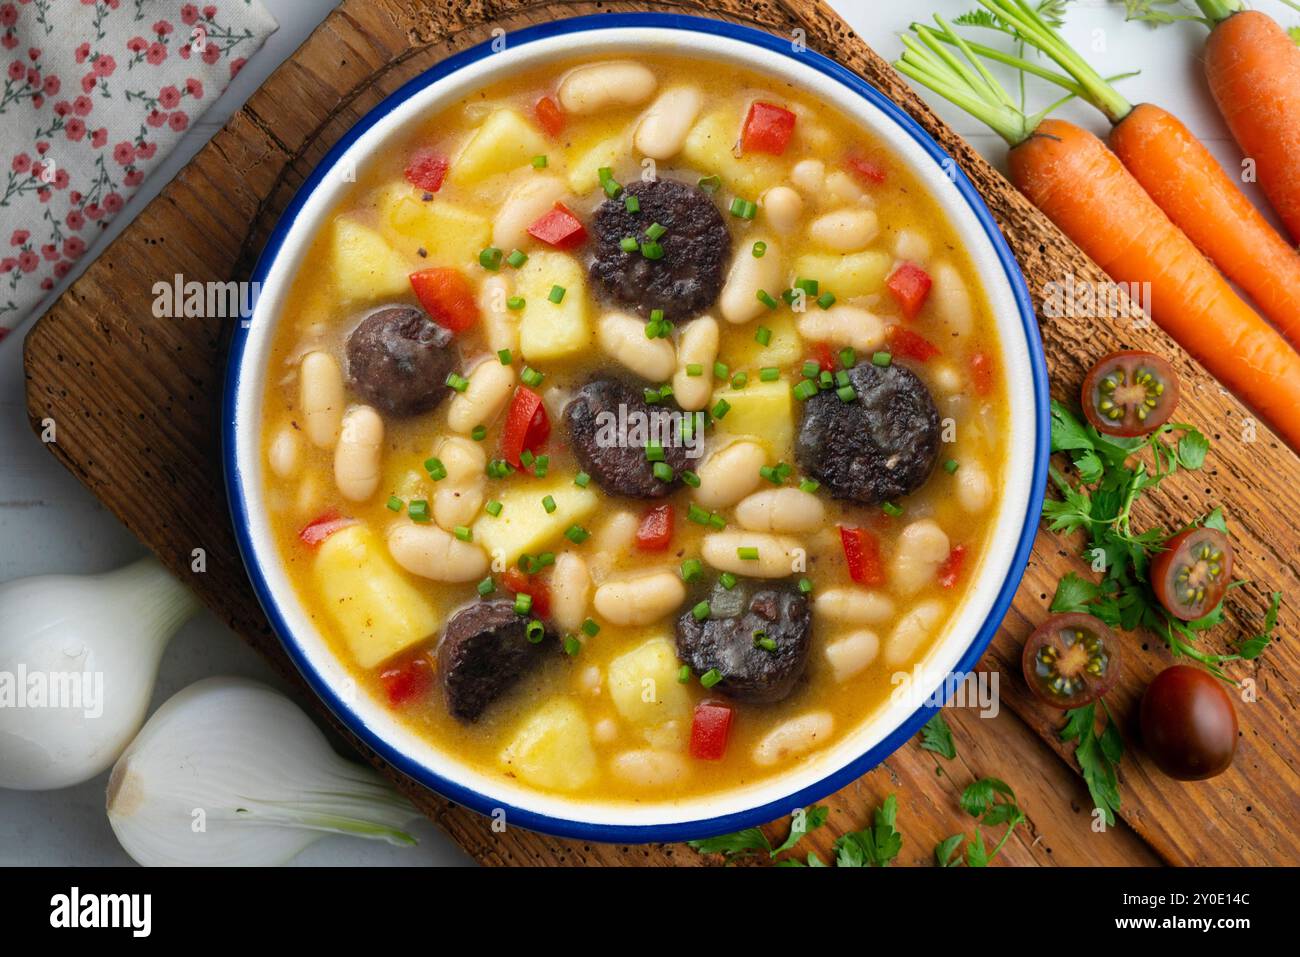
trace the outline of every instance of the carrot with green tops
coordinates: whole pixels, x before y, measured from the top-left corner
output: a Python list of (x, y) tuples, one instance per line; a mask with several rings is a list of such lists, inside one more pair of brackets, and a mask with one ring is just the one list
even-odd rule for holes
[[(1225, 275), (1245, 290), (1264, 314), (1291, 343), (1300, 348), (1300, 251), (1295, 250), (1265, 219), (1207, 149), (1178, 118), (1152, 104), (1131, 105), (1074, 50), (1042, 15), (1022, 0), (978, 0), (996, 19), (978, 23), (1004, 30), (1048, 57), (1067, 73), (1068, 77), (1042, 70), (1033, 72), (1071, 91), (1103, 112), (1113, 125), (1109, 140), (1111, 148), (1161, 209)], [(1029, 61), (987, 50), (986, 56), (1023, 68)], [(974, 44), (976, 54), (988, 49)], [(1295, 129), (1300, 138), (1300, 118)]]
[[(1011, 181), (1118, 283), (1151, 283), (1151, 317), (1228, 388), (1232, 390), (1294, 448), (1300, 451), (1300, 356), (1242, 300), (1097, 137), (1064, 121), (1045, 119), (1051, 108), (1027, 117), (969, 47), (943, 19), (936, 17), (944, 35), (923, 27), (916, 31), (918, 40), (904, 35), (905, 54), (896, 64), (902, 72), (960, 106), (998, 132), (1010, 145)], [(959, 47), (969, 64), (955, 56), (946, 43)]]

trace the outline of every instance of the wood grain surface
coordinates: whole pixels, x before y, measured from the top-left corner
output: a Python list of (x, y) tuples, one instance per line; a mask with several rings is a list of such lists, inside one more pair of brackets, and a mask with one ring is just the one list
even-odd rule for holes
[[(152, 285), (177, 273), (198, 281), (245, 279), (278, 214), (329, 146), (382, 97), (435, 62), (504, 30), (586, 13), (656, 9), (742, 21), (784, 36), (803, 29), (808, 45), (853, 69), (907, 110), (948, 150), (986, 198), (1040, 302), (1045, 284), (1067, 276), (1100, 283), (1105, 275), (928, 109), (884, 59), (865, 46), (829, 6), (812, 0), (608, 3), (346, 0), (40, 321), (25, 342), (28, 403), (33, 428), (57, 427), (50, 450), (222, 618), (289, 677), (297, 679), (250, 590), (229, 526), (218, 453), (219, 399), (231, 320), (154, 318)], [(959, 758), (941, 765), (913, 742), (829, 801), (830, 825), (804, 843), (827, 859), (835, 835), (864, 825), (884, 795), (897, 792), (904, 847), (899, 863), (927, 864), (936, 841), (972, 827), (956, 803), (961, 788), (979, 776), (998, 776), (1012, 785), (1030, 819), (1001, 857), (1009, 864), (1300, 864), (1299, 747), (1295, 736), (1296, 612), (1284, 605), (1278, 640), (1260, 661), (1232, 669), (1256, 695), (1237, 705), (1243, 733), (1234, 768), (1209, 782), (1181, 785), (1157, 774), (1141, 753), (1132, 724), (1142, 687), (1172, 659), (1158, 637), (1128, 635), (1124, 679), (1109, 698), (1131, 744), (1121, 770), (1122, 821), (1102, 834), (1091, 829), (1091, 804), (1070, 751), (1059, 742), (1060, 714), (1035, 704), (1017, 677), (1022, 641), (1044, 612), (1062, 574), (1086, 570), (1077, 556), (1080, 544), (1040, 531), (1025, 580), (981, 667), (1002, 672), (1002, 710), (995, 719), (949, 708)], [(1260, 424), (1252, 441), (1248, 412), (1152, 325), (1052, 318), (1041, 325), (1056, 397), (1076, 395), (1085, 368), (1102, 353), (1125, 346), (1149, 349), (1171, 358), (1185, 383), (1181, 416), (1213, 437), (1205, 471), (1178, 474), (1139, 505), (1135, 523), (1174, 525), (1221, 504), (1229, 514), (1241, 574), (1252, 582), (1231, 594), (1227, 624), (1203, 640), (1214, 651), (1260, 626), (1270, 591), (1300, 594), (1300, 461)], [(621, 847), (558, 840), (512, 828), (496, 834), (482, 817), (445, 801), (386, 768), (408, 795), (476, 859), (487, 864), (707, 864), (683, 846)], [(191, 553), (206, 550), (206, 572), (191, 572)]]

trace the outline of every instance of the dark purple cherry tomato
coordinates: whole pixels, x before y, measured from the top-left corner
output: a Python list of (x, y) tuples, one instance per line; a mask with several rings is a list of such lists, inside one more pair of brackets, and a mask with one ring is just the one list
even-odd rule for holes
[(1051, 706), (1063, 709), (1080, 707), (1097, 699), (1113, 686), (1119, 675), (1120, 662), (1118, 641), (1112, 631), (1099, 619), (1084, 613), (1056, 614), (1042, 623), (1027, 639), (1022, 656), (1022, 667), (1026, 681), (1034, 695)]
[(1152, 559), (1149, 578), (1152, 586), (1161, 603), (1170, 614), (1182, 620), (1197, 619), (1212, 611), (1221, 600), (1231, 579), (1233, 557), (1231, 545), (1226, 535), (1213, 528), (1200, 527), (1187, 529), (1165, 542), (1164, 549)]
[(1145, 749), (1158, 767), (1172, 778), (1186, 781), (1201, 780), (1221, 774), (1232, 762), (1238, 738), (1238, 725), (1234, 707), (1221, 681), (1202, 669), (1177, 664), (1160, 673), (1147, 688), (1140, 705), (1140, 724)]
[(1101, 432), (1119, 437), (1132, 437), (1149, 433), (1168, 421), (1178, 402), (1180, 389), (1178, 380), (1169, 362), (1153, 353), (1132, 350), (1115, 352), (1103, 357), (1090, 371), (1085, 379), (1082, 390), (1083, 411), (1090, 422)]

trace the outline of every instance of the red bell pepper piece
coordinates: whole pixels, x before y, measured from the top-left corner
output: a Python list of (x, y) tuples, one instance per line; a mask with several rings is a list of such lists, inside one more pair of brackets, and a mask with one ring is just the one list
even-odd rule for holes
[(561, 203), (557, 202), (554, 207), (527, 228), (527, 232), (535, 238), (559, 250), (570, 250), (582, 244), (587, 239), (587, 231), (576, 215)]
[(741, 145), (743, 153), (763, 153), (779, 156), (785, 152), (795, 128), (796, 116), (793, 112), (773, 104), (757, 101), (751, 104), (742, 129)]
[(719, 760), (724, 756), (734, 713), (729, 706), (719, 703), (706, 701), (697, 705), (694, 712), (691, 730), (689, 750), (691, 756), (698, 759), (714, 761)]
[(405, 178), (414, 186), (428, 192), (438, 192), (446, 176), (449, 166), (449, 161), (447, 157), (429, 148), (420, 148), (413, 153), (404, 171)]
[(885, 579), (884, 568), (880, 553), (879, 542), (869, 530), (856, 527), (839, 526), (841, 541), (850, 577), (857, 583), (868, 586), (879, 586), (884, 584)]
[(977, 394), (983, 396), (990, 395), (993, 390), (995, 375), (994, 361), (989, 355), (983, 352), (977, 352), (969, 359), (969, 366), (973, 386)]
[(900, 326), (896, 325), (890, 327), (887, 334), (891, 352), (897, 357), (912, 359), (919, 362), (925, 362), (941, 353), (939, 348), (920, 335)]
[(543, 447), (550, 433), (550, 422), (540, 396), (522, 384), (515, 389), (502, 431), (501, 446), (503, 457), (517, 468), (521, 467), (521, 454), (525, 450), (535, 453)]
[(381, 681), (391, 705), (398, 706), (426, 692), (434, 684), (431, 664), (428, 658), (422, 655), (383, 671), (380, 676)]
[(458, 334), (473, 325), (479, 319), (479, 311), (473, 289), (468, 281), (458, 269), (445, 267), (435, 267), (412, 273), (409, 278), (414, 291), (422, 306), (435, 322)]
[(867, 186), (879, 185), (886, 181), (887, 175), (885, 168), (861, 154), (853, 153), (846, 158), (844, 164), (847, 170)]
[(331, 509), (323, 513), (305, 526), (300, 530), (298, 536), (302, 542), (311, 547), (317, 546), (332, 534), (344, 528), (357, 524), (357, 520), (350, 517), (343, 516), (336, 510)]
[(663, 504), (649, 509), (642, 518), (636, 534), (636, 544), (641, 551), (661, 551), (667, 549), (672, 539), (674, 523), (674, 512), (671, 504)]
[(813, 357), (823, 371), (835, 371), (835, 357), (828, 343), (824, 342), (816, 342), (812, 344)]
[(562, 132), (566, 124), (566, 116), (560, 108), (551, 97), (545, 96), (538, 100), (534, 107), (534, 113), (538, 122), (548, 137), (554, 139)]
[(952, 548), (948, 557), (942, 564), (938, 570), (938, 577), (940, 585), (945, 588), (953, 588), (959, 579), (962, 571), (966, 555), (966, 546), (958, 544)]
[(538, 618), (547, 618), (550, 613), (550, 593), (548, 585), (539, 579), (528, 575), (516, 566), (512, 566), (504, 573), (503, 582), (505, 588), (515, 594), (528, 594), (532, 598), (531, 615)]
[(910, 320), (915, 318), (923, 307), (932, 287), (932, 279), (926, 271), (911, 263), (905, 262), (887, 280), (886, 286), (899, 304), (905, 317)]

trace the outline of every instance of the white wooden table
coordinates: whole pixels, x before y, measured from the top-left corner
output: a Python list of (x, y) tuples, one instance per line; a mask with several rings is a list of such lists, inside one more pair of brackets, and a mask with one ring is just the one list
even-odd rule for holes
[[(41, 573), (94, 573), (114, 568), (138, 556), (143, 548), (43, 447), (28, 428), (24, 404), (19, 334), (0, 344), (0, 582)], [(1140, 69), (1142, 73), (1120, 85), (1131, 102), (1154, 101), (1178, 115), (1232, 172), (1241, 160), (1208, 94), (1198, 60), (1207, 32), (1195, 23), (1152, 28), (1123, 20), (1123, 5), (1115, 0), (1073, 0), (1065, 33), (1104, 76)], [(103, 815), (105, 777), (56, 793), (0, 792), (0, 865), (129, 865)], [(268, 74), (301, 43), (334, 5), (335, 0), (264, 0), (281, 25), (214, 107), (191, 130), (178, 149), (147, 182), (82, 261), (87, 265), (214, 133)], [(215, 674), (238, 674), (280, 684), (260, 658), (206, 612), (181, 630), (163, 660), (154, 706), (195, 680)], [(307, 865), (368, 864), (406, 865), (467, 864), (471, 861), (427, 820), (412, 825), (422, 844), (412, 850), (341, 837), (326, 838), (300, 856), (296, 863)], [(835, 5), (865, 41), (891, 59), (902, 49), (896, 34), (937, 11), (949, 19), (975, 6), (973, 0), (838, 0)], [(965, 114), (923, 91), (944, 119), (997, 165), (1004, 167), (1005, 143)], [(1073, 103), (1059, 114), (1103, 134), (1106, 126), (1097, 112)], [(1276, 0), (1258, 0), (1254, 5), (1288, 26), (1300, 24), (1300, 15)], [(1047, 93), (1037, 84), (1030, 86), (1031, 101), (1043, 106)], [(78, 270), (56, 288), (53, 298), (74, 280)]]

